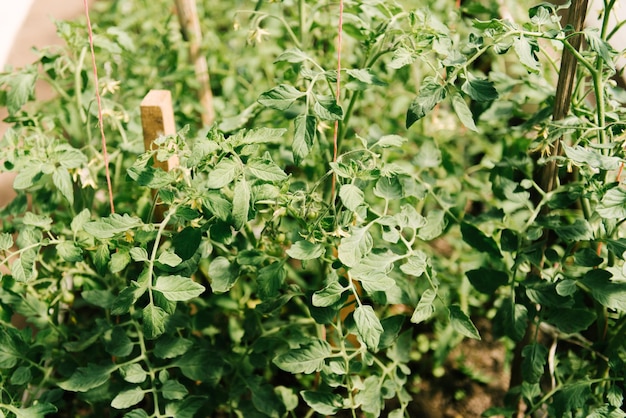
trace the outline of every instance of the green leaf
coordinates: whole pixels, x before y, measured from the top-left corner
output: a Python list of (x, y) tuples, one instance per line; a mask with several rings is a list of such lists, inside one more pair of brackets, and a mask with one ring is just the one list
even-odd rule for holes
[(120, 368), (120, 373), (122, 377), (126, 382), (138, 384), (144, 382), (147, 378), (148, 374), (142, 367), (139, 363), (129, 364), (124, 366)]
[(391, 134), (393, 135), (387, 135), (381, 136), (379, 140), (374, 143), (370, 148), (373, 148), (377, 146), (381, 148), (386, 148), (401, 147), (407, 140), (406, 138), (399, 135)]
[(585, 379), (584, 380), (563, 385), (553, 396), (553, 402), (550, 409), (550, 415), (556, 417), (574, 416), (570, 412), (579, 412), (587, 403), (589, 399), (592, 399), (591, 387), (591, 383)]
[(381, 198), (389, 200), (398, 200), (404, 197), (402, 186), (397, 176), (391, 177), (380, 177), (377, 181), (373, 191), (375, 195)]
[(484, 78), (477, 78), (468, 73), (468, 77), (461, 87), (462, 91), (469, 95), (474, 100), (481, 102), (488, 102), (496, 100), (499, 96), (497, 91), (494, 86), (494, 83)]
[(74, 205), (73, 183), (70, 174), (67, 169), (61, 167), (57, 167), (53, 173), (52, 177), (53, 183), (61, 193), (68, 201), (70, 205)]
[(622, 219), (626, 218), (626, 190), (616, 187), (607, 191), (596, 208), (597, 213), (604, 218), (615, 219)]
[(0, 251), (3, 251), (11, 249), (13, 247), (14, 243), (12, 235), (8, 233), (0, 233)]
[(394, 69), (398, 69), (411, 64), (417, 59), (417, 56), (415, 55), (409, 50), (403, 47), (400, 47), (394, 51), (391, 62), (388, 64), (390, 68)]
[(587, 149), (581, 146), (571, 147), (566, 144), (563, 144), (563, 148), (566, 156), (577, 166), (587, 166), (598, 169), (608, 171), (618, 169), (621, 163), (621, 159), (614, 156), (604, 155), (599, 151)]
[(338, 248), (338, 258), (343, 264), (349, 267), (355, 267), (360, 261), (364, 257), (370, 252), (373, 246), (373, 239), (367, 228), (363, 227), (354, 227), (350, 229), (350, 236), (342, 238)]
[(29, 249), (22, 252), (19, 258), (15, 260), (11, 266), (11, 273), (14, 279), (20, 282), (27, 282), (31, 280), (35, 275), (35, 261), (37, 258), (37, 253), (35, 249)]
[(538, 383), (543, 375), (548, 353), (548, 349), (543, 345), (536, 343), (531, 343), (523, 348), (522, 354), (523, 358), (522, 367), (522, 375), (525, 381), (531, 383)]
[[(136, 409), (128, 412), (124, 414), (123, 418), (149, 418), (149, 416), (147, 412), (142, 409)], [(167, 406), (166, 404), (166, 408), (167, 410)]]
[(113, 356), (119, 357), (123, 357), (127, 356), (131, 353), (134, 346), (131, 340), (126, 333), (126, 330), (120, 326), (116, 326), (111, 330), (110, 334), (105, 334), (105, 348), (107, 352)]
[(612, 274), (605, 270), (595, 269), (588, 271), (580, 281), (590, 290), (591, 294), (599, 303), (608, 308), (622, 311), (626, 311), (626, 282), (620, 281), (611, 281)]
[(470, 282), (475, 289), (484, 294), (493, 295), (499, 287), (507, 284), (509, 280), (508, 273), (492, 269), (482, 267), (475, 270), (467, 271), (466, 274)]
[(380, 338), (384, 330), (379, 319), (370, 305), (361, 305), (356, 308), (354, 312), (354, 318), (358, 334), (370, 350), (377, 350)]
[(297, 165), (307, 157), (313, 145), (316, 136), (317, 122), (315, 116), (302, 114), (297, 116), (294, 121), (294, 135), (292, 149), (295, 164)]
[(313, 340), (312, 342), (297, 349), (293, 349), (274, 358), (273, 363), (281, 369), (291, 373), (300, 373), (309, 374), (320, 371), (325, 363), (325, 359), (331, 355), (331, 347), (326, 341), (320, 340)]
[(111, 365), (101, 365), (89, 364), (88, 366), (77, 368), (68, 380), (58, 383), (58, 386), (67, 391), (78, 392), (84, 392), (97, 387), (105, 383), (110, 379), (111, 373), (115, 370), (115, 366)]
[(202, 231), (201, 229), (188, 226), (183, 229), (172, 237), (172, 244), (174, 247), (175, 254), (180, 257), (183, 262), (191, 258), (199, 248), (202, 241)]
[(451, 99), (452, 107), (457, 116), (464, 126), (469, 129), (473, 131), (478, 132), (477, 128), (474, 121), (473, 116), (464, 98), (457, 91), (451, 95)]
[(536, 41), (525, 37), (524, 35), (520, 35), (514, 39), (513, 44), (514, 49), (521, 62), (529, 71), (534, 72), (538, 72), (540, 68), (539, 62), (536, 56), (536, 52), (540, 49), (539, 48)]
[(335, 99), (327, 100), (323, 100), (322, 98), (318, 98), (315, 102), (313, 106), (313, 112), (319, 119), (329, 121), (343, 120), (344, 113), (342, 107), (336, 103)]
[(502, 304), (498, 310), (494, 319), (494, 333), (497, 337), (506, 336), (517, 342), (523, 338), (526, 332), (528, 317), (528, 312), (526, 307), (520, 304), (515, 304), (511, 298), (503, 300)]
[[(148, 261), (149, 257), (146, 249), (145, 249), (141, 247), (134, 247), (130, 249), (128, 253), (131, 257), (133, 261), (137, 262), (141, 262)], [(123, 265), (125, 266), (127, 263)]]
[(368, 85), (374, 85), (383, 86), (387, 84), (377, 77), (375, 73), (370, 69), (349, 69), (345, 72), (349, 75), (361, 83)]
[(196, 416), (196, 412), (203, 406), (206, 401), (205, 397), (195, 396), (190, 396), (179, 402), (168, 402), (165, 406), (165, 411), (168, 416), (179, 418), (193, 418)]
[(452, 305), (448, 307), (449, 311), (449, 318), (453, 329), (463, 335), (467, 337), (479, 340), (481, 339), (480, 335), (478, 331), (470, 319), (461, 309), (458, 305)]
[(107, 239), (112, 238), (116, 235), (129, 231), (134, 228), (139, 227), (142, 223), (141, 219), (127, 214), (121, 215), (114, 213), (105, 218), (89, 222), (84, 225), (84, 230), (89, 234), (98, 239)]
[(175, 267), (177, 266), (183, 261), (178, 255), (171, 251), (163, 251), (159, 256), (157, 260), (160, 263), (166, 265), (170, 267)]
[(213, 292), (222, 293), (227, 292), (236, 282), (239, 274), (236, 265), (230, 263), (230, 262), (226, 257), (219, 256), (210, 262), (208, 272)]
[(497, 244), (493, 238), (486, 235), (475, 226), (466, 222), (461, 222), (461, 231), (464, 241), (473, 248), (481, 252), (484, 252), (497, 259), (503, 258), (502, 257)]
[(0, 330), (0, 368), (5, 369), (10, 369), (14, 367), (23, 356), (27, 349), (27, 347), (21, 335), (14, 328), (2, 327)]
[(6, 105), (11, 116), (18, 112), (27, 101), (33, 96), (38, 74), (35, 72), (31, 72), (21, 71), (1, 81), (5, 82), (6, 81), (9, 87), (7, 94), (7, 100)]
[(365, 412), (371, 414), (376, 417), (379, 416), (383, 407), (383, 397), (381, 391), (382, 384), (380, 376), (375, 375), (369, 375), (363, 382), (364, 387), (358, 391), (355, 397), (355, 402), (359, 405), (361, 405), (361, 409)]
[(143, 323), (143, 329), (146, 339), (155, 339), (164, 333), (165, 329), (165, 321), (168, 315), (163, 309), (150, 303), (144, 308), (142, 313)]
[(412, 275), (416, 277), (420, 277), (427, 269), (431, 264), (430, 259), (426, 253), (420, 250), (417, 250), (407, 258), (405, 263), (400, 266), (401, 271), (408, 275)]
[(237, 164), (232, 159), (228, 158), (224, 158), (218, 162), (216, 166), (211, 170), (209, 174), (207, 183), (207, 187), (211, 189), (220, 189), (225, 186), (231, 183), (235, 178), (238, 172), (239, 168)]
[(261, 94), (258, 100), (258, 102), (264, 106), (279, 110), (286, 110), (298, 99), (306, 95), (306, 93), (298, 90), (291, 85), (281, 84), (280, 85), (272, 89)]
[[(109, 268), (112, 274), (119, 273), (127, 267), (131, 260), (130, 251), (126, 249), (120, 249), (120, 250), (112, 254), (109, 261)], [(147, 260), (147, 253), (142, 253), (138, 250), (134, 250), (134, 255), (138, 256), (142, 254), (146, 257), (144, 260)]]
[(206, 382), (212, 385), (217, 384), (223, 374), (224, 364), (221, 353), (201, 348), (199, 349), (192, 349), (179, 358), (173, 363), (171, 363), (172, 367), (179, 367), (184, 376), (194, 381), (199, 381)]
[(15, 415), (15, 418), (41, 418), (47, 415), (52, 414), (57, 412), (57, 407), (52, 404), (48, 403), (40, 403), (26, 408), (12, 409), (12, 411)]
[(263, 267), (258, 271), (257, 280), (257, 290), (261, 299), (263, 300), (275, 297), (279, 295), (279, 291), (285, 281), (286, 273), (284, 263), (280, 262), (275, 262)]
[(304, 52), (297, 48), (291, 48), (286, 50), (278, 56), (274, 62), (283, 62), (298, 63), (306, 61), (311, 59)]
[(248, 220), (248, 216), (250, 207), (250, 203), (251, 193), (250, 188), (247, 182), (244, 178), (240, 178), (235, 184), (233, 198), (232, 215), (235, 229), (240, 230)]
[(134, 388), (123, 391), (116, 395), (112, 401), (111, 406), (116, 409), (125, 409), (135, 405), (141, 402), (145, 396), (145, 392), (139, 387), (134, 387)]
[(427, 320), (431, 317), (435, 310), (434, 304), (437, 294), (435, 290), (431, 289), (428, 289), (424, 291), (410, 320), (413, 323), (418, 324)]
[(321, 244), (317, 243), (312, 243), (306, 240), (301, 240), (292, 244), (292, 245), (286, 252), (290, 257), (295, 259), (302, 260), (306, 260), (317, 259), (323, 256), (325, 252), (324, 248)]
[(185, 338), (164, 335), (156, 342), (153, 353), (157, 358), (166, 359), (174, 358), (184, 354), (193, 346), (193, 341)]
[(364, 201), (364, 193), (360, 188), (353, 184), (345, 184), (340, 187), (339, 191), (339, 195), (345, 207), (351, 211), (355, 211)]
[(78, 232), (83, 230), (83, 227), (86, 222), (88, 222), (91, 216), (89, 209), (84, 209), (72, 219), (71, 225), (71, 229), (74, 234), (77, 234)]
[(58, 253), (65, 261), (70, 262), (78, 262), (83, 260), (82, 249), (76, 246), (73, 241), (64, 241), (58, 244), (56, 248)]
[(588, 27), (583, 30), (583, 34), (591, 50), (597, 53), (601, 57), (604, 62), (609, 68), (613, 69), (615, 68), (615, 64), (613, 60), (615, 53), (612, 47), (607, 41), (603, 39), (598, 29), (596, 28)]
[(420, 169), (431, 168), (435, 168), (440, 166), (442, 161), (442, 156), (441, 152), (437, 147), (432, 141), (425, 141), (420, 148), (419, 152), (417, 154), (414, 159), (414, 164)]
[(247, 163), (245, 168), (246, 172), (255, 177), (266, 181), (277, 182), (286, 180), (288, 176), (276, 163), (268, 159), (250, 159)]
[(261, 378), (249, 379), (247, 383), (252, 395), (252, 402), (257, 411), (258, 411), (269, 417), (284, 417), (286, 410), (281, 400), (274, 390), (273, 386), (264, 382)]
[(595, 312), (587, 309), (575, 308), (558, 308), (554, 309), (549, 309), (545, 315), (544, 320), (558, 328), (561, 332), (568, 334), (572, 334), (584, 331), (596, 320), (596, 316)]
[(445, 87), (435, 81), (435, 79), (431, 77), (426, 77), (423, 81), (419, 92), (416, 98), (412, 102), (409, 107), (406, 118), (406, 129), (410, 128), (414, 123), (421, 119), (435, 107), (440, 102), (446, 97), (446, 91)]
[(335, 279), (322, 289), (315, 292), (312, 297), (312, 305), (319, 307), (325, 307), (330, 306), (334, 304), (340, 300), (343, 293), (346, 290), (335, 277)]
[(162, 293), (169, 301), (185, 301), (197, 297), (205, 291), (205, 287), (190, 278), (176, 275), (174, 276), (161, 276), (157, 278), (154, 289)]
[(24, 366), (20, 366), (12, 372), (9, 382), (13, 385), (17, 385), (20, 386), (29, 383), (32, 379), (32, 375), (30, 367)]
[(320, 391), (301, 391), (300, 394), (309, 407), (318, 413), (325, 416), (334, 415), (343, 407), (343, 400), (340, 395), (328, 392)]
[(180, 400), (187, 396), (188, 392), (187, 388), (179, 382), (175, 380), (167, 380), (163, 385), (161, 389), (164, 398), (170, 400)]
[(22, 220), (25, 225), (30, 225), (35, 227), (40, 228), (46, 231), (50, 230), (53, 222), (52, 218), (48, 216), (44, 215), (37, 215), (31, 212), (26, 212)]

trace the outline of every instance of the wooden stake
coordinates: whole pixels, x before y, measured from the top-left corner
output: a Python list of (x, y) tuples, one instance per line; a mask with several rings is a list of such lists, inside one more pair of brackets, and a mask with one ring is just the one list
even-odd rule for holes
[[(176, 134), (171, 94), (169, 90), (150, 90), (150, 92), (145, 96), (140, 105), (145, 150), (152, 150), (158, 148), (153, 142), (162, 135), (172, 135)], [(165, 171), (169, 171), (178, 165), (178, 156), (172, 156), (168, 161), (160, 161), (154, 160), (154, 166), (162, 169)]]
[(212, 92), (210, 86), (210, 79), (206, 57), (201, 54), (200, 48), (202, 37), (201, 28), (197, 10), (196, 0), (175, 0), (177, 13), (184, 39), (189, 43), (190, 55), (190, 60), (194, 64), (196, 76), (200, 86), (199, 99), (204, 111), (201, 116), (204, 127), (212, 124), (215, 119), (215, 115)]

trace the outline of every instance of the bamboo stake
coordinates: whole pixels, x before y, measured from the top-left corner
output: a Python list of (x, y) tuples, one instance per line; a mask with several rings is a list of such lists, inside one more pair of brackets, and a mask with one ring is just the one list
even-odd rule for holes
[(213, 97), (210, 85), (210, 79), (206, 57), (201, 54), (200, 47), (202, 36), (200, 23), (197, 10), (196, 0), (175, 0), (177, 12), (184, 40), (189, 43), (190, 59), (194, 66), (197, 79), (200, 85), (199, 95), (199, 99), (204, 111), (201, 116), (202, 122), (204, 126), (209, 126), (215, 121), (215, 113), (213, 103)]

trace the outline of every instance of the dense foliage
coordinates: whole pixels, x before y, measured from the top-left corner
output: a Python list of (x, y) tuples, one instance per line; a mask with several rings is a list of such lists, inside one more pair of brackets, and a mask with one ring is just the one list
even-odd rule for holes
[[(199, 1), (218, 122), (202, 128), (195, 94), (198, 84), (169, 0), (100, 1), (93, 22), (116, 213), (109, 208), (86, 28), (82, 23), (58, 22), (65, 47), (42, 50), (35, 65), (0, 74), (1, 98), (8, 109), (10, 127), (0, 143), (2, 170), (15, 172), (16, 199), (1, 211), (0, 416), (33, 417), (56, 413), (62, 416), (187, 417), (200, 416), (280, 417), (345, 414), (355, 416), (409, 417), (421, 358), (429, 358), (428, 368), (440, 370), (449, 352), (464, 339), (482, 338), (472, 319), (487, 318), (490, 332), (508, 348), (512, 388), (484, 414), (622, 417), (625, 359), (626, 275), (624, 271), (626, 196), (622, 183), (625, 93), (614, 80), (617, 52), (609, 44), (608, 18), (599, 29), (575, 30), (561, 21), (568, 8), (544, 4), (507, 11), (497, 2), (427, 2), (418, 10), (408, 1), (344, 1), (340, 68), (337, 72), (338, 3), (322, 1)], [(179, 134), (160, 137), (156, 151), (144, 152), (138, 104), (152, 88), (172, 90)], [(577, 63), (570, 106), (563, 118), (553, 117), (555, 104), (563, 101), (556, 89), (562, 52), (569, 51)], [(34, 100), (36, 80), (50, 84), (58, 95), (50, 103)], [(176, 154), (181, 165), (167, 173), (152, 166), (153, 159), (165, 160)], [(554, 186), (547, 187), (538, 176), (554, 165), (560, 173)], [(580, 51), (574, 46), (578, 35), (585, 41)], [(616, 2), (606, 1), (605, 16)]]

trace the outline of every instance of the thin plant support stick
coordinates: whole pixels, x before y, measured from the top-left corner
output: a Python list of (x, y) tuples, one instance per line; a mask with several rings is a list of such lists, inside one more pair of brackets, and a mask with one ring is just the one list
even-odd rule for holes
[[(343, 0), (339, 0), (338, 40), (337, 38), (337, 69), (336, 92), (336, 99), (337, 105), (339, 105), (341, 90), (341, 64), (342, 42), (343, 20)], [(339, 121), (337, 119), (334, 124), (333, 143), (333, 162), (337, 162), (338, 145)], [(335, 198), (336, 177), (334, 173), (332, 177), (331, 199)]]
[(109, 166), (109, 156), (108, 156), (106, 139), (104, 131), (103, 116), (101, 98), (99, 88), (99, 84), (97, 68), (94, 47), (92, 26), (90, 21), (88, 0), (84, 0), (84, 8), (89, 36), (89, 40), (95, 87), (95, 92), (98, 110), (98, 120), (101, 137), (102, 148), (105, 170), (111, 213), (115, 213), (114, 202), (111, 178)]
[(201, 46), (202, 35), (200, 23), (197, 10), (196, 0), (175, 0), (177, 13), (183, 36), (184, 39), (189, 43), (190, 59), (194, 66), (197, 79), (200, 85), (199, 96), (199, 100), (204, 110), (201, 116), (201, 119), (204, 126), (209, 126), (215, 121), (215, 114), (212, 91), (210, 85), (210, 77), (208, 69), (208, 64), (205, 56), (201, 54)]

